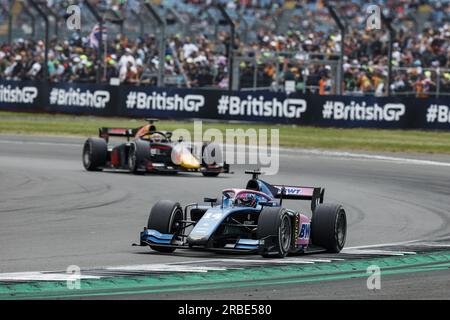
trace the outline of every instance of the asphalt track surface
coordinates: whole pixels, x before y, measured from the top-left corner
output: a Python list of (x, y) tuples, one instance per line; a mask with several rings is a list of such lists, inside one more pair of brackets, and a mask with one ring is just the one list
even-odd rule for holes
[[(146, 223), (151, 205), (161, 199), (173, 199), (185, 204), (200, 201), (205, 197), (217, 196), (223, 188), (244, 186), (248, 178), (242, 174), (247, 167), (234, 166), (235, 174), (212, 178), (205, 178), (195, 174), (184, 174), (176, 176), (155, 175), (135, 176), (130, 174), (106, 172), (92, 173), (84, 171), (81, 161), (81, 147), (84, 139), (70, 138), (32, 137), (0, 135), (0, 273), (46, 270), (65, 270), (70, 264), (84, 268), (197, 261), (204, 259), (230, 259), (229, 255), (200, 252), (178, 251), (171, 255), (156, 254), (147, 248), (131, 247), (131, 243), (138, 241), (139, 232)], [(279, 175), (262, 178), (269, 182), (297, 185), (322, 186), (326, 188), (326, 202), (341, 203), (347, 209), (348, 223), (347, 247), (362, 246), (418, 240), (429, 241), (448, 237), (450, 233), (450, 157), (442, 156), (406, 155), (358, 156), (342, 153), (333, 154), (301, 150), (281, 151)], [(207, 297), (232, 299), (271, 298), (405, 298), (450, 298), (450, 271), (441, 271), (432, 273), (417, 273), (413, 277), (403, 274), (390, 276), (384, 280), (388, 289), (372, 294), (365, 289), (362, 280), (347, 280), (261, 288), (229, 289), (192, 293), (189, 297), (194, 299)], [(184, 298), (182, 293), (171, 294), (124, 296), (134, 298)], [(289, 201), (289, 207), (307, 209), (308, 204)]]

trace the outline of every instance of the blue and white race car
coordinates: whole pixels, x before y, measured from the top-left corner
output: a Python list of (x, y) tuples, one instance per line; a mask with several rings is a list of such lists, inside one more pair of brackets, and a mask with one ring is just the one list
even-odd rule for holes
[[(239, 253), (258, 253), (265, 257), (277, 257), (282, 258), (289, 254), (296, 254), (319, 250), (336, 253), (340, 252), (345, 245), (347, 225), (346, 213), (341, 205), (323, 203), (325, 190), (321, 188), (278, 185), (272, 185), (259, 179), (260, 171), (245, 172), (253, 176), (244, 190), (234, 188), (223, 190), (220, 199), (204, 198), (206, 205), (190, 204), (183, 207), (177, 202), (165, 200), (157, 202), (151, 210), (147, 225), (140, 234), (140, 246), (147, 246), (156, 251), (164, 253), (171, 253), (178, 249), (210, 250), (220, 252), (225, 251)], [(311, 202), (312, 217), (291, 209), (283, 207), (283, 199), (306, 200)]]

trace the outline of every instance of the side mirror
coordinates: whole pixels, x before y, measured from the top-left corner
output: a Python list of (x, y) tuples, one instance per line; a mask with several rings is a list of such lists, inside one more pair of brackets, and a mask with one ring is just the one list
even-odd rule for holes
[(218, 202), (216, 201), (219, 199), (215, 198), (204, 198), (204, 202), (207, 203), (211, 203), (211, 207), (213, 207), (214, 204)]
[(271, 207), (275, 204), (273, 202), (269, 201), (262, 201), (257, 204), (261, 205), (261, 207)]

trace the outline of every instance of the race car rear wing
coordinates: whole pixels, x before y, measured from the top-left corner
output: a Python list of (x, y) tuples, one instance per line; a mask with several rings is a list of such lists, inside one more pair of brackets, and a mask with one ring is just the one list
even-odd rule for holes
[(325, 189), (320, 188), (308, 187), (293, 186), (279, 185), (272, 185), (273, 189), (274, 187), (273, 194), (276, 199), (281, 199), (281, 201), (285, 200), (300, 200), (311, 201), (311, 210), (314, 211), (319, 203), (323, 203), (325, 195)]
[(313, 212), (317, 205), (324, 202), (325, 189), (318, 187), (289, 186), (287, 185), (271, 185), (273, 194), (275, 198), (283, 200), (285, 199), (290, 200), (300, 200), (311, 201), (311, 208)]
[(122, 128), (100, 128), (99, 131), (99, 137), (106, 140), (106, 142), (108, 142), (110, 137), (123, 137), (128, 139), (126, 140), (130, 140), (130, 138), (134, 138), (138, 131), (138, 129)]
[(280, 201), (280, 205), (284, 199), (298, 200), (302, 200), (311, 201), (311, 208), (313, 212), (318, 204), (324, 202), (325, 188), (315, 187), (294, 186), (286, 185), (273, 185), (259, 179), (259, 176), (263, 173), (259, 170), (253, 170), (251, 171), (245, 171), (246, 174), (252, 175), (252, 179), (247, 183), (247, 189), (254, 189), (259, 191), (268, 192), (272, 194), (274, 198), (282, 200)]

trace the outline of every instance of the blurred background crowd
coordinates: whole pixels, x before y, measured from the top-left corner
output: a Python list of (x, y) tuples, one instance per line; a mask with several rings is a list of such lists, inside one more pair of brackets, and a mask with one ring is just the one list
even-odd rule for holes
[[(341, 79), (344, 94), (363, 94), (386, 95), (389, 62), (393, 69), (390, 89), (393, 94), (423, 96), (450, 94), (450, 0), (397, 0), (373, 1), (392, 22), (396, 32), (393, 42), (392, 60), (388, 62), (389, 34), (386, 28), (371, 31), (367, 27), (367, 2), (362, 0), (342, 1), (329, 1), (347, 27), (344, 42), (344, 53), (342, 69), (339, 62), (342, 38), (339, 30), (322, 0), (285, 1), (263, 0), (247, 0), (221, 1), (236, 24), (236, 37), (233, 49), (233, 68), (229, 64), (230, 29), (214, 5), (217, 1), (186, 0), (182, 1), (153, 1), (160, 14), (166, 18), (167, 26), (165, 52), (159, 55), (161, 30), (144, 9), (141, 0), (120, 0), (92, 1), (108, 21), (104, 28), (105, 43), (100, 41), (95, 31), (96, 21), (82, 5), (82, 29), (78, 32), (67, 30), (65, 23), (67, 7), (77, 1), (48, 0), (46, 4), (50, 13), (61, 18), (58, 25), (50, 30), (48, 69), (49, 80), (53, 82), (96, 82), (97, 70), (101, 68), (101, 82), (108, 82), (113, 78), (130, 85), (156, 85), (160, 55), (164, 57), (165, 86), (215, 88), (227, 88), (230, 73), (235, 74), (236, 88), (243, 90), (265, 89), (284, 90), (286, 81), (294, 84), (297, 91), (325, 94), (336, 94), (336, 82)], [(35, 12), (21, 1), (0, 0), (2, 11), (0, 18), (0, 78), (10, 80), (43, 80), (44, 56), (43, 25)], [(12, 11), (14, 31), (11, 44), (6, 38), (7, 10)], [(98, 57), (98, 44), (103, 45), (102, 56)], [(123, 18), (124, 22), (121, 26), (113, 22)], [(31, 16), (36, 18), (34, 25)]]

